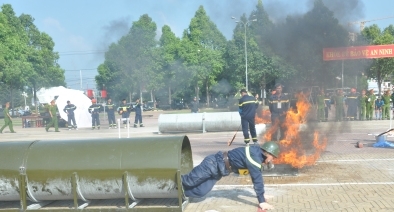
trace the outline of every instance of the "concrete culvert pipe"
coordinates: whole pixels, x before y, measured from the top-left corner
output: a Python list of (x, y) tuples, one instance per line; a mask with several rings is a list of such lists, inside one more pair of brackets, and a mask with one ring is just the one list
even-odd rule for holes
[[(133, 138), (129, 139), (113, 139), (58, 141), (12, 142), (0, 142), (0, 201), (15, 201), (21, 198), (19, 193), (21, 184), (20, 179), (25, 179), (26, 194), (27, 198), (34, 202), (48, 200), (73, 200), (73, 183), (77, 191), (79, 198), (84, 200), (95, 199), (104, 199), (125, 198), (125, 191), (132, 199), (155, 198), (179, 198), (177, 187), (177, 173), (184, 174), (190, 172), (193, 167), (192, 152), (188, 136), (177, 136), (175, 137)], [(20, 178), (21, 174), (26, 178)]]
[(160, 114), (158, 121), (159, 133), (180, 132), (198, 132), (196, 131), (204, 132), (229, 131), (233, 131), (237, 130), (241, 123), (241, 119), (238, 112), (220, 112), (216, 113), (199, 113), (177, 114)]

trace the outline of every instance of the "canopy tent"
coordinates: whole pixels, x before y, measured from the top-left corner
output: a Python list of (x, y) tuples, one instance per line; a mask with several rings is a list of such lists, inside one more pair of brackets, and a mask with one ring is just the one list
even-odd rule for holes
[(42, 103), (50, 103), (51, 100), (56, 99), (56, 102), (61, 118), (68, 121), (67, 114), (63, 110), (66, 105), (68, 100), (78, 108), (74, 111), (76, 123), (79, 128), (91, 127), (91, 123), (92, 121), (90, 113), (89, 114), (88, 109), (91, 104), (91, 100), (81, 91), (72, 89), (68, 89), (61, 86), (57, 87), (54, 87), (46, 89), (44, 87), (37, 92), (37, 96), (41, 104)]

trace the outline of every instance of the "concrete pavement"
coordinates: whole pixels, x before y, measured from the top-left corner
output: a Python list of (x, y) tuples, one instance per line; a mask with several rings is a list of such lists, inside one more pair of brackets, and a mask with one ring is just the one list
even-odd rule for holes
[[(305, 167), (298, 170), (299, 174), (295, 176), (277, 177), (264, 176), (266, 194), (274, 197), (267, 202), (274, 206), (276, 211), (394, 211), (394, 149), (373, 148), (371, 145), (375, 142), (375, 138), (367, 133), (377, 134), (388, 129), (391, 121), (354, 121), (352, 122), (338, 122), (314, 123), (317, 128), (323, 132), (327, 133), (329, 140), (327, 148), (313, 166)], [(250, 177), (231, 174), (230, 176), (222, 178), (206, 197), (192, 199), (185, 210), (189, 212), (238, 211), (258, 211), (258, 204)], [(7, 141), (34, 140), (53, 140), (103, 138), (118, 139), (118, 129), (107, 129), (103, 123), (101, 130), (80, 129), (76, 131), (69, 131), (62, 128), (60, 133), (55, 133), (53, 128), (47, 133), (44, 128), (24, 128), (16, 127), (17, 134), (7, 133), (7, 127), (4, 134), (0, 134), (0, 142)], [(196, 165), (206, 156), (221, 150), (228, 150), (243, 145), (242, 133), (239, 132), (232, 146), (227, 147), (227, 140), (232, 137), (234, 132), (219, 132), (211, 133), (185, 133), (191, 141), (194, 165)], [(143, 120), (146, 127), (142, 128), (130, 128), (130, 137), (145, 137), (168, 136), (168, 134), (157, 134), (157, 118), (160, 112), (150, 112), (154, 115)], [(364, 148), (356, 148), (355, 145), (358, 141), (364, 143)], [(122, 128), (122, 138), (127, 136), (126, 130)], [(388, 137), (388, 141), (394, 141), (394, 137)], [(0, 208), (4, 203), (0, 203)]]

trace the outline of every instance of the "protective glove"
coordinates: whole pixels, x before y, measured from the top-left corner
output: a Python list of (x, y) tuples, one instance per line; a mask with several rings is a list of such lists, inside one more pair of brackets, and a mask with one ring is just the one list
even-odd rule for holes
[(260, 208), (263, 210), (271, 210), (275, 208), (271, 205), (265, 202), (261, 203), (259, 203)]

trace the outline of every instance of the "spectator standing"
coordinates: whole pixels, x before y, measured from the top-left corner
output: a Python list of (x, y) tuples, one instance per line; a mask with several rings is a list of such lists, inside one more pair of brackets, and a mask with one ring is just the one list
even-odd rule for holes
[(198, 102), (196, 97), (194, 97), (192, 102), (191, 103), (191, 112), (194, 113), (198, 113), (200, 111), (199, 100)]
[[(279, 140), (281, 140), (285, 139), (286, 125), (285, 127), (286, 114), (289, 109), (290, 100), (287, 94), (282, 93), (283, 87), (283, 85), (279, 83), (275, 85), (275, 93), (270, 96), (269, 101), (269, 109), (271, 113), (271, 122), (273, 126), (277, 124), (280, 131), (280, 136)], [(277, 141), (277, 134), (278, 130), (277, 130), (271, 134), (275, 137), (270, 139), (273, 141)]]
[(123, 99), (122, 102), (118, 108), (118, 112), (122, 117), (123, 122), (124, 126), (125, 129), (127, 126), (127, 122), (130, 116), (131, 106), (131, 105), (126, 103), (126, 99)]
[(96, 99), (92, 99), (92, 104), (88, 109), (89, 113), (91, 114), (92, 120), (92, 130), (93, 130), (97, 127), (98, 131), (100, 128), (100, 118), (99, 116), (101, 108), (101, 105), (97, 104), (97, 103)]
[(115, 118), (115, 110), (116, 106), (113, 102), (112, 104), (112, 100), (110, 97), (107, 101), (106, 108), (107, 115), (108, 117), (109, 125), (109, 129), (113, 128), (117, 128), (117, 126)]
[(347, 110), (347, 119), (350, 121), (352, 121), (357, 119), (357, 115), (358, 99), (358, 98), (355, 87), (354, 89), (353, 87), (351, 90), (351, 93), (347, 96), (346, 100)]
[(324, 107), (325, 115), (325, 121), (328, 121), (328, 118), (329, 110), (331, 110), (331, 98), (329, 93), (325, 94), (324, 103), (325, 101), (325, 109)]
[[(67, 101), (67, 104), (63, 110), (67, 115), (68, 121), (68, 130), (71, 130), (73, 128), (77, 130), (77, 125), (75, 119), (75, 115), (74, 111), (75, 111), (77, 107), (69, 101)], [(72, 121), (72, 125), (71, 123)]]
[(381, 119), (383, 120), (385, 119), (389, 120), (390, 118), (390, 104), (391, 100), (390, 91), (388, 90), (386, 91), (385, 91), (383, 96), (382, 97), (383, 105), (381, 109), (382, 109)]
[(137, 98), (136, 103), (134, 109), (135, 107), (135, 117), (134, 128), (137, 128), (138, 124), (139, 121), (139, 127), (144, 127), (143, 123), (142, 122), (142, 113), (143, 107), (140, 101), (140, 98)]
[(368, 97), (366, 105), (366, 119), (368, 120), (372, 120), (373, 116), (374, 109), (374, 105), (376, 97), (374, 93), (374, 91), (375, 90), (371, 89), (370, 88), (369, 93), (367, 96)]
[(317, 121), (321, 122), (324, 121), (325, 117), (325, 98), (324, 91), (322, 88), (320, 91), (320, 94), (317, 95)]
[(363, 121), (366, 119), (366, 106), (368, 98), (368, 96), (366, 94), (366, 90), (363, 89), (361, 92), (361, 95), (359, 97), (359, 101), (360, 115), (359, 119)]
[(334, 98), (335, 110), (336, 112), (335, 121), (337, 121), (341, 122), (343, 120), (344, 108), (344, 101), (343, 90), (338, 88), (336, 96)]
[(378, 97), (375, 101), (375, 116), (376, 120), (381, 120), (381, 119), (383, 120), (384, 118), (384, 114), (382, 117), (382, 114), (383, 110), (382, 110), (384, 106), (384, 101), (380, 98), (382, 97)]
[(48, 111), (51, 119), (49, 123), (47, 124), (46, 129), (47, 133), (50, 127), (54, 127), (55, 128), (55, 132), (61, 132), (58, 129), (58, 124), (57, 109), (57, 105), (55, 104), (55, 100), (53, 100), (49, 103), (51, 103), (48, 107)]
[(4, 124), (2, 128), (0, 129), (0, 133), (2, 133), (4, 129), (8, 126), (10, 130), (11, 133), (16, 133), (13, 128), (12, 118), (9, 113), (10, 102), (6, 102), (5, 107), (3, 111), (4, 115)]

